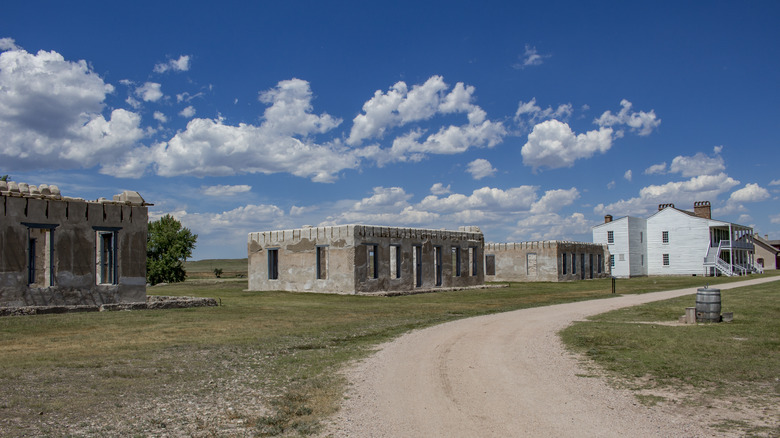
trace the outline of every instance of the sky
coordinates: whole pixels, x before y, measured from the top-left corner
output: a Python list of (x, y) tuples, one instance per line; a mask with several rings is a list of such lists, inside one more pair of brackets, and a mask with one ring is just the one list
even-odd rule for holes
[(754, 227), (756, 233), (780, 240), (780, 25), (780, 1), (419, 2), (288, 1), (282, 2), (9, 2), (0, 15), (0, 172), (21, 183), (57, 185), (64, 195), (92, 200), (135, 189), (150, 203), (150, 221), (170, 213), (200, 237), (192, 259), (246, 258), (247, 232), (352, 223), (438, 229), (477, 224), (488, 242), (543, 240), (592, 241), (592, 227), (603, 222), (604, 215), (648, 217), (664, 202), (692, 211), (694, 201), (711, 201), (713, 218)]

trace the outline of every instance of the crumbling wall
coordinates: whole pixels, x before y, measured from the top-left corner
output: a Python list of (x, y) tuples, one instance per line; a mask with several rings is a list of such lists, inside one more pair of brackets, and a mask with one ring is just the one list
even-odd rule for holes
[[(356, 225), (313, 227), (291, 230), (270, 231), (248, 234), (249, 290), (282, 290), (347, 294), (364, 293), (377, 293), (426, 289), (474, 286), (484, 284), (482, 261), (484, 239), (478, 229), (454, 231)], [(460, 276), (457, 268), (456, 253), (460, 253)], [(273, 263), (277, 263), (278, 273), (271, 272)], [(438, 250), (440, 263), (436, 264)], [(322, 257), (326, 257), (326, 263), (322, 264)]]
[(605, 245), (579, 242), (559, 241), (534, 241), (532, 242), (506, 243), (489, 243), (485, 245), (486, 264), (494, 264), (494, 275), (486, 275), (486, 281), (549, 281), (553, 282), (597, 278), (609, 278), (608, 253)]
[[(146, 301), (145, 279), (146, 261), (147, 208), (142, 199), (138, 202), (127, 200), (88, 202), (81, 199), (62, 197), (57, 190), (41, 190), (32, 186), (14, 184), (0, 184), (0, 306), (98, 305), (110, 303)], [(110, 235), (110, 249), (112, 281), (99, 281), (99, 241), (101, 232)]]

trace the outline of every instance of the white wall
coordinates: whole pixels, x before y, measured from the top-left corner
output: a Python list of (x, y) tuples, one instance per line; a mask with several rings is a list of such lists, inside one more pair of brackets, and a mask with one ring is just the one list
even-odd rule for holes
[[(705, 275), (705, 269), (703, 265), (710, 241), (709, 232), (710, 220), (693, 216), (672, 208), (666, 208), (647, 219), (647, 256), (648, 274), (653, 275)], [(669, 231), (669, 243), (663, 243), (662, 237), (663, 231)], [(663, 266), (663, 254), (669, 254), (669, 266)]]

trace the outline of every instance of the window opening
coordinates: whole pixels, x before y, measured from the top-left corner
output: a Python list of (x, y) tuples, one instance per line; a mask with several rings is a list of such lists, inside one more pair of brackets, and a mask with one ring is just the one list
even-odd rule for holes
[(485, 257), (485, 275), (491, 276), (495, 276), (495, 255), (491, 254), (487, 254)]
[(416, 244), (413, 248), (413, 264), (415, 283), (415, 287), (422, 287), (422, 246)]
[(614, 255), (610, 255), (609, 258), (611, 268), (615, 266), (615, 259)]
[(452, 247), (451, 250), (452, 276), (458, 277), (461, 276), (461, 252), (459, 247)]
[(390, 267), (391, 277), (396, 279), (401, 278), (401, 249), (399, 245), (390, 245)]
[(378, 260), (377, 253), (377, 245), (371, 244), (366, 245), (367, 249), (368, 263), (368, 278), (373, 279), (378, 278), (378, 273), (377, 264)]
[(607, 231), (607, 240), (608, 244), (613, 244), (614, 242), (614, 231)]
[(527, 256), (527, 274), (525, 275), (532, 276), (536, 277), (538, 273), (537, 270), (537, 254), (535, 253), (528, 253)]
[(576, 254), (572, 254), (572, 274), (576, 274), (577, 272), (577, 261)]
[(316, 246), (316, 279), (327, 279), (328, 259), (328, 246)]
[(442, 265), (443, 267), (442, 258), (443, 260), (442, 253), (442, 248), (438, 246), (433, 247), (434, 253), (434, 261), (435, 283), (436, 286), (442, 286)]
[(670, 261), (669, 254), (663, 254), (663, 266), (668, 266), (670, 265)]
[(470, 271), (470, 275), (473, 276), (478, 276), (477, 249), (476, 247), (470, 247), (469, 249)]
[(669, 243), (669, 232), (667, 231), (662, 231), (662, 243), (666, 244)]
[(589, 278), (592, 279), (593, 279), (594, 275), (593, 263), (594, 257), (593, 259), (593, 254), (589, 254)]
[(644, 232), (640, 231), (640, 243), (643, 243), (643, 233)]
[(273, 280), (277, 280), (279, 277), (278, 265), (279, 261), (278, 248), (276, 249), (268, 249), (268, 279)]
[(603, 255), (599, 254), (597, 258), (598, 262), (597, 263), (597, 273), (602, 273), (603, 259)]
[(116, 233), (108, 231), (96, 231), (98, 246), (97, 262), (98, 266), (98, 275), (97, 284), (117, 284), (116, 267)]
[(53, 241), (52, 239), (53, 231), (56, 225), (44, 224), (36, 224), (22, 223), (28, 227), (28, 245), (27, 249), (28, 275), (28, 285), (35, 287), (48, 287), (53, 285)]
[(564, 253), (562, 255), (562, 275), (567, 275), (567, 255), (568, 254)]

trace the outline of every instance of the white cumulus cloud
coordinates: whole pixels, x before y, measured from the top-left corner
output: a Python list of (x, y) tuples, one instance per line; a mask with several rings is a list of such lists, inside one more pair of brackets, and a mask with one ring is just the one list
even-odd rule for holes
[(673, 173), (679, 173), (684, 177), (690, 177), (702, 175), (713, 175), (722, 172), (726, 167), (723, 159), (719, 154), (721, 148), (715, 148), (715, 155), (710, 157), (705, 154), (700, 152), (692, 156), (678, 156), (674, 158), (670, 167), (669, 171)]
[(430, 191), (433, 195), (439, 195), (450, 194), (451, 192), (451, 185), (447, 185), (446, 187), (441, 183), (436, 183), (431, 186)]
[(524, 53), (521, 58), (521, 61), (517, 63), (512, 66), (516, 69), (524, 69), (524, 67), (541, 65), (544, 61), (545, 58), (549, 58), (551, 55), (543, 55), (539, 54), (536, 48), (526, 44), (525, 47)]
[(598, 130), (589, 131), (582, 134), (575, 134), (567, 124), (556, 120), (549, 120), (536, 125), (528, 136), (527, 142), (521, 150), (524, 164), (536, 169), (542, 167), (554, 168), (569, 167), (573, 166), (576, 160), (590, 157), (597, 153), (603, 153), (611, 149), (613, 129), (602, 127)]
[(646, 169), (645, 168), (644, 174), (648, 175), (659, 174), (665, 174), (667, 165), (666, 162), (665, 162), (657, 164), (653, 165), (652, 165)]
[(106, 94), (114, 92), (114, 87), (106, 83), (83, 61), (67, 61), (60, 53), (43, 51), (32, 54), (6, 43), (7, 51), (0, 53), (0, 130), (4, 138), (0, 145), (0, 159), (6, 166), (19, 169), (84, 168), (112, 163), (144, 136), (139, 115), (123, 109), (116, 109), (104, 116)]
[(631, 111), (632, 103), (625, 99), (620, 102), (622, 108), (618, 114), (614, 114), (610, 111), (606, 111), (597, 119), (593, 122), (602, 127), (609, 127), (626, 125), (633, 131), (638, 133), (638, 135), (643, 136), (649, 135), (652, 131), (660, 125), (661, 120), (657, 118), (653, 110), (649, 112), (639, 111), (640, 112)]
[(738, 202), (758, 202), (766, 200), (771, 197), (768, 190), (754, 183), (750, 183), (745, 185), (742, 189), (737, 190), (730, 195), (729, 201)]
[(477, 159), (467, 164), (467, 170), (472, 176), (475, 180), (479, 180), (486, 177), (494, 175), (497, 170), (493, 167), (489, 161), (484, 159)]
[(161, 123), (165, 123), (167, 122), (167, 118), (164, 113), (163, 113), (159, 111), (155, 111), (153, 114), (153, 118)]
[(628, 169), (624, 174), (624, 178), (628, 181), (632, 181), (632, 170)]
[(179, 115), (185, 118), (192, 118), (196, 113), (196, 109), (191, 105), (182, 109), (179, 113)]
[(158, 73), (164, 73), (168, 71), (177, 71), (175, 72), (188, 71), (190, 68), (190, 55), (182, 55), (177, 59), (171, 59), (163, 63), (159, 63), (154, 66), (154, 71)]
[(580, 196), (579, 192), (575, 187), (567, 190), (561, 189), (549, 190), (536, 202), (531, 207), (530, 212), (534, 214), (547, 213), (552, 213), (557, 211), (564, 207), (572, 204)]
[(163, 94), (161, 90), (161, 83), (147, 82), (135, 89), (135, 95), (139, 97), (144, 101), (149, 102), (155, 102), (162, 98)]

